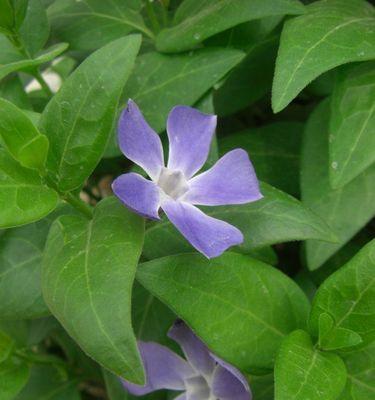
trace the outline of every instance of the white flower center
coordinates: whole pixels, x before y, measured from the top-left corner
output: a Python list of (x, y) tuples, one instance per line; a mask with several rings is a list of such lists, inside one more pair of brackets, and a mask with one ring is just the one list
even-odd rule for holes
[(186, 193), (189, 188), (188, 183), (184, 175), (181, 171), (175, 170), (171, 170), (167, 168), (163, 167), (160, 174), (158, 179), (157, 184), (163, 191), (167, 195), (176, 200)]
[(204, 400), (209, 400), (211, 399), (210, 388), (206, 380), (203, 376), (198, 376), (187, 379), (185, 382), (186, 388), (186, 392), (189, 398), (191, 397)]

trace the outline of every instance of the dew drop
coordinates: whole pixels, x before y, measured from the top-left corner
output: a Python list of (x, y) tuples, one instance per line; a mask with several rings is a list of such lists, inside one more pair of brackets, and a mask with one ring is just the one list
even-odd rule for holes
[(198, 40), (202, 37), (201, 36), (199, 33), (195, 33), (194, 35), (194, 39), (197, 40)]
[(331, 163), (331, 167), (335, 170), (337, 169), (338, 165), (339, 164), (335, 161), (334, 161)]

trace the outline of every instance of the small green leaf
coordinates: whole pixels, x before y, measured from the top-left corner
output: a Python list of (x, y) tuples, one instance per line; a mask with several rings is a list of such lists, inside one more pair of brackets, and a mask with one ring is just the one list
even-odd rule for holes
[(355, 332), (348, 329), (335, 327), (335, 321), (330, 315), (326, 313), (321, 313), (319, 319), (319, 345), (322, 349), (327, 350), (335, 350), (350, 347), (356, 346), (362, 342), (361, 336)]
[(306, 253), (307, 265), (310, 270), (317, 269), (343, 246), (372, 218), (375, 212), (375, 192), (372, 185), (375, 180), (375, 165), (366, 170), (343, 188), (332, 190), (329, 181), (329, 168), (337, 167), (335, 164), (329, 165), (328, 157), (329, 135), (329, 130), (328, 126), (330, 113), (329, 100), (321, 102), (311, 114), (305, 129), (301, 159), (301, 182), (302, 202), (328, 223), (337, 235), (338, 243), (326, 243), (315, 240), (307, 240), (306, 245)]
[[(279, 190), (262, 182), (261, 189), (264, 198), (255, 202), (236, 206), (202, 207), (205, 213), (213, 217), (227, 221), (240, 229), (244, 236), (244, 243), (239, 246), (239, 251), (245, 253), (274, 244), (289, 241), (311, 238), (330, 241), (335, 241), (335, 237), (327, 225), (316, 215), (294, 198)], [(192, 252), (192, 247), (165, 217), (161, 222), (156, 222), (147, 229), (145, 238), (144, 255), (149, 259), (179, 252)]]
[(291, 19), (285, 23), (280, 42), (280, 46), (277, 59), (273, 86), (272, 105), (274, 112), (279, 112), (289, 104), (300, 92), (306, 86), (314, 79), (323, 73), (340, 65), (351, 62), (369, 60), (375, 57), (375, 32), (373, 28), (375, 21), (375, 11), (373, 6), (363, 0), (335, 0), (327, 1), (323, 0), (314, 2), (306, 7), (307, 11), (304, 15)]
[(8, 335), (1, 331), (0, 332), (0, 364), (6, 360), (9, 356), (10, 355), (14, 345), (14, 341)]
[(344, 363), (340, 357), (335, 354), (322, 352), (314, 348), (313, 344), (309, 335), (304, 330), (296, 330), (284, 339), (276, 359), (275, 368), (275, 400), (288, 400), (292, 399), (297, 400), (336, 400), (343, 389), (347, 378)]
[(250, 383), (252, 395), (255, 400), (274, 400), (274, 380), (273, 373), (259, 376), (253, 375), (255, 376), (249, 376), (248, 379)]
[(166, 55), (154, 52), (149, 52), (138, 57), (134, 70), (126, 86), (125, 91), (126, 96), (133, 99), (138, 105), (152, 128), (159, 132), (164, 131), (168, 112), (177, 104), (194, 105), (208, 90), (245, 57), (242, 51), (227, 48), (218, 49), (208, 48), (186, 54), (172, 55)]
[(24, 362), (16, 358), (12, 357), (5, 361), (0, 364), (0, 396), (1, 400), (13, 400), (17, 394), (26, 384), (29, 378), (29, 369), (28, 365)]
[(346, 365), (348, 378), (346, 386), (344, 390), (338, 398), (338, 400), (369, 400), (374, 398), (375, 392), (375, 342), (365, 348), (341, 355), (342, 356)]
[(200, 255), (190, 254), (165, 257), (142, 264), (137, 271), (137, 278), (142, 285), (166, 304), (179, 316), (186, 321), (214, 353), (243, 370), (257, 372), (272, 369), (275, 355), (283, 337), (294, 329), (305, 326), (307, 315), (309, 311), (309, 302), (303, 293), (293, 281), (276, 269), (259, 261), (243, 255), (227, 252), (221, 257), (209, 260)]
[(50, 365), (33, 365), (30, 375), (30, 378), (27, 384), (14, 400), (72, 400), (80, 400), (81, 397), (77, 387), (77, 382), (73, 380), (68, 379), (55, 368)]
[(43, 111), (40, 123), (40, 130), (50, 139), (50, 149), (47, 160), (47, 167), (50, 177), (61, 191), (69, 191), (80, 187), (96, 166), (104, 152), (116, 113), (120, 95), (132, 68), (141, 43), (141, 37), (137, 35), (132, 35), (117, 40), (100, 49), (88, 57), (69, 77), (64, 83), (59, 91), (51, 100)]
[[(360, 338), (365, 346), (375, 339), (375, 311), (374, 307), (375, 285), (374, 271), (375, 265), (375, 239), (368, 244), (353, 258), (344, 266), (329, 277), (319, 288), (314, 299), (310, 319), (310, 325), (312, 333), (317, 337), (321, 323), (320, 319), (322, 313), (326, 313), (333, 318), (334, 322), (328, 335), (322, 345), (327, 344), (327, 349), (332, 349), (357, 345)], [(327, 334), (324, 329), (322, 335)], [(337, 329), (344, 328), (344, 331)]]
[(94, 50), (105, 45), (114, 40), (124, 36), (135, 30), (144, 33), (149, 36), (154, 36), (146, 26), (140, 13), (142, 5), (141, 0), (113, 0), (109, 1), (97, 0), (60, 0), (52, 3), (48, 10), (48, 13), (54, 34), (63, 41), (69, 42), (71, 48), (81, 50)]
[(48, 150), (49, 142), (46, 136), (41, 134), (28, 117), (17, 107), (13, 104), (5, 100), (0, 98), (0, 138), (7, 149), (18, 162), (25, 167), (36, 169), (43, 173)]
[(329, 153), (330, 165), (336, 165), (336, 168), (330, 168), (330, 183), (334, 189), (345, 185), (375, 162), (375, 62), (369, 62), (358, 65), (354, 65), (338, 71), (339, 76), (333, 91), (331, 102), (330, 135)]
[(28, 0), (28, 5), (26, 14), (21, 26), (20, 25), (19, 33), (20, 39), (28, 53), (33, 57), (37, 52), (41, 50), (47, 41), (49, 36), (49, 23), (48, 21), (45, 7), (41, 0)]
[(253, 164), (258, 178), (288, 193), (295, 195), (299, 195), (299, 177), (300, 173), (299, 169), (300, 159), (301, 139), (303, 131), (303, 124), (296, 122), (287, 122), (283, 121), (263, 126), (259, 128), (245, 130), (240, 132), (229, 135), (220, 140), (219, 145), (221, 155), (238, 147), (245, 149), (248, 153)]
[(58, 56), (66, 50), (68, 46), (66, 43), (55, 44), (39, 53), (35, 57), (29, 59), (16, 51), (6, 37), (0, 34), (0, 80), (10, 73), (18, 71), (23, 71), (27, 72), (34, 69), (39, 66), (52, 60)]
[(4, 149), (0, 149), (0, 228), (7, 228), (34, 222), (44, 217), (56, 208), (58, 201), (58, 197), (56, 192), (43, 184), (41, 179), (37, 172), (33, 170), (24, 168), (11, 157), (7, 153)]
[(16, 75), (12, 75), (14, 76), (9, 76), (0, 82), (0, 97), (5, 99), (11, 102), (21, 109), (28, 110), (32, 109), (31, 105), (30, 100), (27, 95), (22, 84), (21, 79)]
[(175, 52), (187, 50), (193, 48), (206, 39), (218, 33), (244, 22), (274, 15), (299, 14), (304, 13), (304, 6), (297, 0), (209, 0), (203, 2), (199, 0), (185, 0), (178, 9), (175, 15), (175, 26), (163, 30), (157, 37), (156, 44), (158, 50), (165, 52)]
[(62, 216), (53, 223), (47, 242), (43, 261), (42, 284), (44, 298), (51, 311), (67, 331), (88, 355), (105, 367), (128, 380), (143, 384), (143, 370), (131, 323), (131, 291), (136, 267), (143, 243), (144, 221), (121, 205), (115, 198), (107, 198), (99, 203), (94, 212), (93, 220), (89, 221), (79, 216)]

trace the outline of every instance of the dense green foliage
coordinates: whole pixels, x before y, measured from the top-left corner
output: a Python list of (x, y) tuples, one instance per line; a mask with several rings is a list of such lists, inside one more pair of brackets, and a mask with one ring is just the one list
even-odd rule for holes
[[(255, 400), (375, 400), (375, 226), (372, 220), (375, 214), (375, 7), (364, 0), (0, 0), (0, 400), (24, 400), (135, 399), (124, 391), (117, 376), (141, 385), (146, 379), (136, 340), (154, 341), (176, 349), (166, 335), (175, 318), (182, 318), (215, 354), (238, 368), (248, 379)], [(249, 204), (201, 208), (210, 216), (227, 221), (242, 230), (244, 242), (217, 258), (207, 259), (196, 251), (163, 215), (160, 221), (149, 221), (124, 207), (112, 194), (111, 183), (119, 174), (140, 169), (124, 158), (117, 144), (117, 118), (129, 98), (134, 100), (167, 149), (166, 118), (171, 108), (181, 103), (218, 116), (218, 127), (205, 168), (211, 167), (224, 153), (239, 147), (247, 150), (261, 184), (262, 199)], [(162, 391), (143, 397), (150, 400), (171, 400), (176, 394)]]

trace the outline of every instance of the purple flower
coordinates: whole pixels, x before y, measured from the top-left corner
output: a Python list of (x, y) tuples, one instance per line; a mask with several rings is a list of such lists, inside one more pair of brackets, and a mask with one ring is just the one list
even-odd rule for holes
[(145, 368), (147, 381), (144, 386), (136, 385), (124, 380), (122, 382), (125, 388), (132, 394), (140, 396), (162, 389), (167, 389), (177, 391), (185, 391), (174, 400), (251, 400), (252, 396), (249, 386), (244, 376), (234, 367), (212, 354), (201, 340), (181, 321), (177, 321), (170, 330), (168, 336), (175, 340), (181, 347), (186, 357), (186, 361), (166, 347), (156, 343), (144, 342), (139, 342), (139, 347)]
[(161, 206), (169, 219), (189, 242), (199, 251), (209, 258), (219, 256), (229, 247), (243, 242), (243, 235), (237, 228), (223, 221), (208, 216), (193, 205), (202, 205), (211, 206), (248, 203), (262, 198), (255, 173), (247, 153), (241, 149), (232, 150), (222, 157), (210, 170), (194, 176), (203, 166), (208, 156), (210, 145), (216, 126), (216, 116), (204, 114), (190, 107), (184, 106), (175, 106), (168, 115), (167, 130), (170, 144), (168, 164), (165, 168), (163, 150), (160, 138), (149, 126), (135, 103), (130, 99), (127, 108), (123, 111), (119, 121), (119, 145), (125, 156), (143, 168), (152, 180), (148, 180), (135, 173), (129, 173), (119, 176), (113, 183), (112, 188), (117, 197), (130, 209), (145, 217), (159, 219), (158, 211)]

